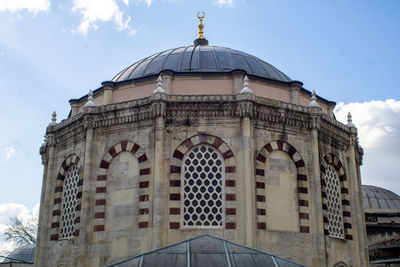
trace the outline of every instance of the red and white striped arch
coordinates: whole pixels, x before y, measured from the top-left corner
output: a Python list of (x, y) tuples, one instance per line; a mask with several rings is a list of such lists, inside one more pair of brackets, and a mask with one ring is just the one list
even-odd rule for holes
[(150, 163), (144, 150), (136, 143), (128, 141), (121, 141), (110, 148), (104, 155), (100, 163), (97, 178), (96, 176), (95, 202), (94, 225), (94, 232), (105, 231), (106, 204), (107, 184), (107, 171), (113, 159), (120, 153), (125, 151), (133, 154), (138, 159), (139, 167), (139, 216), (138, 227), (141, 228), (149, 228), (149, 191), (150, 169)]
[(220, 138), (212, 135), (201, 133), (187, 139), (183, 142), (175, 149), (171, 161), (169, 181), (170, 190), (169, 199), (169, 229), (179, 229), (181, 224), (181, 168), (184, 155), (192, 148), (200, 144), (207, 144), (215, 148), (223, 157), (225, 165), (225, 229), (236, 229), (236, 186), (235, 171), (236, 173), (234, 154), (228, 145)]
[(294, 147), (285, 141), (278, 140), (276, 141), (272, 141), (266, 144), (260, 151), (257, 156), (256, 161), (256, 196), (257, 218), (257, 229), (264, 230), (268, 229), (266, 222), (266, 216), (268, 216), (268, 212), (266, 209), (266, 183), (265, 170), (264, 172), (266, 161), (270, 153), (274, 151), (282, 151), (287, 153), (294, 162), (297, 169), (297, 184), (298, 194), (299, 216), (299, 223), (300, 227), (299, 231), (305, 233), (310, 233), (310, 222), (309, 199), (308, 193), (309, 189), (309, 185), (305, 163), (300, 154)]

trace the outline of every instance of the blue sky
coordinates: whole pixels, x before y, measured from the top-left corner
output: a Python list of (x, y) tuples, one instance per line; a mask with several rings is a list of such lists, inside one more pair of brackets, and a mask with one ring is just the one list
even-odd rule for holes
[(39, 202), (42, 177), (42, 166), (38, 151), (53, 110), (57, 111), (59, 120), (66, 118), (69, 112), (69, 99), (81, 97), (91, 89), (98, 88), (102, 81), (109, 80), (122, 69), (136, 61), (157, 52), (180, 46), (190, 45), (196, 37), (198, 21), (195, 16), (198, 11), (205, 10), (205, 36), (212, 45), (231, 47), (254, 55), (272, 64), (292, 78), (303, 82), (305, 88), (316, 91), (321, 97), (338, 102), (337, 117), (343, 122), (348, 111), (352, 111), (354, 123), (359, 127), (361, 143), (365, 150), (364, 164), (362, 168), (363, 182), (386, 187), (400, 194), (399, 176), (396, 167), (400, 162), (400, 156), (396, 154), (400, 149), (400, 2), (396, 0), (375, 1), (369, 0), (302, 1), (298, 0), (206, 0), (200, 1), (164, 0), (0, 0), (0, 90), (2, 97), (0, 108), (2, 130), (0, 137), (0, 205), (9, 210), (7, 203), (22, 204), (30, 210)]

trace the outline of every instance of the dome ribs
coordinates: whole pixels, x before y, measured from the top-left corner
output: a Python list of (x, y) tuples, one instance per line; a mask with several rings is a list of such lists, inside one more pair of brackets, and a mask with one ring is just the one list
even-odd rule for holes
[(183, 51), (181, 54), (178, 65), (177, 71), (180, 72), (181, 72), (181, 68), (182, 60), (185, 54), (188, 49), (189, 48), (193, 46), (187, 46)]
[(216, 56), (216, 54), (214, 48), (215, 47), (210, 47), (213, 55), (214, 57), (214, 58), (216, 65), (216, 69), (219, 71), (223, 71), (223, 69), (220, 69), (218, 60)]
[[(241, 56), (244, 61), (245, 62), (246, 62), (248, 66), (252, 73), (254, 73), (253, 69), (252, 69), (251, 65), (243, 54), (244, 53), (241, 53), (238, 51), (236, 51), (240, 53), (237, 54)], [(247, 74), (249, 74), (248, 72)]]
[[(127, 67), (126, 74), (126, 78), (127, 76), (126, 80), (132, 79), (130, 77), (134, 72), (136, 69), (145, 59), (143, 59), (133, 64), (128, 68)], [(122, 73), (120, 77), (124, 75)], [(132, 71), (129, 70), (132, 69)]]
[(368, 212), (372, 210), (380, 210), (380, 212), (388, 212), (391, 210), (400, 210), (400, 196), (389, 190), (383, 188), (370, 185), (362, 185), (362, 191), (364, 206), (365, 211)]
[[(194, 46), (194, 47), (191, 53), (189, 63), (189, 71), (192, 70), (192, 61), (194, 53), (197, 47), (199, 51), (199, 48), (200, 50), (199, 45), (198, 45)], [(198, 55), (198, 60), (197, 59), (198, 63), (198, 67), (199, 66), (200, 60)], [(199, 55), (200, 53), (197, 54)]]
[(168, 59), (170, 56), (172, 54), (177, 50), (183, 47), (177, 47), (179, 48), (171, 49), (170, 50), (170, 51), (166, 56), (164, 61), (159, 70), (160, 73), (162, 70), (164, 70), (166, 63), (168, 60)]
[(147, 76), (146, 72), (149, 66), (150, 66), (154, 59), (161, 55), (164, 52), (160, 52), (160, 53), (155, 54), (149, 57), (144, 61), (140, 64), (146, 64), (145, 62), (147, 61), (147, 65), (144, 68), (141, 74), (141, 75), (138, 76), (143, 77)]
[(136, 62), (117, 74), (111, 81), (122, 82), (135, 80), (156, 75), (167, 70), (177, 73), (191, 73), (195, 74), (208, 73), (229, 73), (235, 70), (241, 70), (246, 72), (246, 74), (271, 80), (287, 83), (292, 81), (289, 77), (270, 64), (252, 55), (236, 50), (224, 47), (203, 45), (180, 47), (163, 51), (152, 55)]

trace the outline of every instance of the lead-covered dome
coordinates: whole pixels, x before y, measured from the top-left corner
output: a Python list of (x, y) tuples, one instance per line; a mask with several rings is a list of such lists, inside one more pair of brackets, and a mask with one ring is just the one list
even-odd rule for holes
[(156, 75), (163, 71), (171, 71), (175, 73), (229, 73), (236, 70), (246, 71), (247, 75), (251, 75), (282, 82), (291, 82), (292, 80), (286, 75), (270, 64), (256, 57), (240, 51), (228, 48), (215, 46), (203, 45), (192, 46), (181, 47), (154, 54), (135, 63), (123, 70), (112, 79), (113, 82), (122, 82), (146, 77)]
[(389, 190), (383, 188), (370, 185), (362, 185), (363, 207), (365, 212), (373, 212), (390, 213), (395, 212), (400, 213), (400, 196)]

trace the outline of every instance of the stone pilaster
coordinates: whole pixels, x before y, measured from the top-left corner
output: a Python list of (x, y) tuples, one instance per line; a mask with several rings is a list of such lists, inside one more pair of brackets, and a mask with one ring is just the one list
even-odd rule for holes
[(299, 103), (299, 94), (302, 87), (303, 83), (299, 81), (292, 81), (290, 84), (290, 100), (292, 104), (294, 104), (298, 105)]
[(55, 144), (53, 135), (48, 134), (46, 143), (41, 146), (40, 151), (42, 158), (42, 162), (44, 166), (42, 185), (41, 199), (40, 206), (38, 234), (37, 245), (35, 252), (35, 266), (44, 266), (46, 261), (45, 260), (48, 256), (46, 254), (48, 250), (50, 237), (48, 229), (50, 229), (51, 222), (50, 220), (51, 216), (50, 201), (52, 199), (52, 195), (51, 188), (53, 188), (52, 183), (52, 171), (54, 168), (54, 148)]
[(70, 103), (71, 109), (71, 116), (75, 116), (78, 112), (78, 109), (80, 105), (78, 104), (80, 103), (77, 103), (73, 102), (75, 103)]
[(163, 87), (164, 91), (168, 94), (171, 94), (172, 88), (172, 81), (174, 77), (174, 76), (173, 72), (166, 71), (161, 74), (161, 76), (163, 80)]
[(167, 212), (166, 214), (167, 204), (166, 200), (167, 198), (167, 182), (166, 175), (164, 175), (164, 162), (165, 122), (165, 112), (166, 106), (164, 102), (160, 100), (166, 95), (162, 93), (158, 93), (153, 95), (156, 100), (153, 104), (153, 108), (155, 117), (154, 132), (154, 151), (153, 174), (153, 178), (150, 184), (152, 191), (151, 195), (153, 202), (152, 218), (151, 220), (152, 226), (150, 236), (151, 234), (151, 239), (149, 243), (152, 247), (148, 249), (155, 249), (167, 245), (167, 238), (165, 229), (167, 229)]
[(310, 134), (311, 142), (312, 158), (310, 174), (310, 185), (315, 188), (310, 188), (311, 192), (315, 192), (312, 197), (310, 205), (311, 207), (313, 216), (311, 216), (311, 227), (310, 231), (313, 235), (313, 243), (315, 244), (313, 247), (315, 255), (318, 255), (315, 260), (316, 266), (326, 266), (326, 247), (324, 235), (323, 213), (322, 208), (322, 198), (321, 194), (322, 190), (321, 179), (320, 163), (319, 142), (319, 135), (320, 115), (322, 111), (320, 107), (310, 107), (312, 122)]
[(243, 184), (241, 185), (243, 189), (244, 203), (244, 240), (246, 245), (252, 247), (256, 247), (255, 240), (256, 225), (255, 214), (255, 184), (253, 150), (254, 145), (252, 123), (251, 118), (253, 114), (253, 102), (251, 102), (255, 95), (248, 93), (241, 95), (242, 100), (240, 109), (241, 117), (241, 149), (241, 169), (239, 180), (241, 180)]
[(357, 251), (359, 251), (358, 257), (355, 257), (355, 264), (358, 266), (369, 266), (368, 253), (366, 245), (367, 237), (365, 222), (365, 216), (362, 204), (363, 204), (361, 181), (359, 169), (359, 165), (356, 159), (356, 151), (354, 151), (358, 148), (357, 139), (357, 129), (354, 127), (350, 127), (350, 131), (352, 132), (350, 136), (350, 145), (349, 149), (347, 153), (349, 158), (350, 164), (349, 168), (350, 180), (352, 190), (353, 215), (352, 213), (353, 224), (357, 227), (353, 227), (353, 231), (357, 231), (357, 233), (353, 233), (353, 237), (354, 245), (357, 246)]
[[(94, 179), (92, 179), (92, 154), (93, 132), (93, 128), (90, 117), (85, 117), (85, 126), (86, 131), (85, 146), (83, 168), (83, 185), (82, 194), (81, 211), (81, 215), (89, 215), (91, 207), (90, 208), (90, 203), (93, 203), (93, 195), (92, 191)], [(87, 266), (89, 261), (89, 252), (90, 236), (91, 232), (87, 231), (87, 229), (92, 229), (90, 220), (90, 216), (80, 216), (80, 232), (78, 237), (79, 239), (79, 251), (78, 266)]]
[(241, 125), (242, 135), (241, 139), (243, 162), (243, 171), (242, 175), (244, 182), (244, 188), (245, 208), (244, 212), (245, 216), (244, 222), (245, 226), (245, 241), (247, 246), (254, 247), (255, 245), (254, 239), (255, 231), (255, 216), (254, 212), (255, 208), (254, 187), (255, 184), (254, 179), (254, 174), (253, 151), (251, 147), (252, 139), (251, 121), (249, 117), (243, 117), (241, 121)]
[(233, 94), (239, 94), (243, 87), (243, 79), (245, 75), (246, 74), (242, 71), (235, 71), (232, 73), (233, 85)]
[(335, 104), (331, 103), (330, 103), (328, 105), (328, 115), (333, 118), (334, 118), (334, 112)]
[(113, 90), (114, 90), (116, 86), (114, 82), (111, 82), (107, 81), (102, 83), (103, 89), (103, 104), (105, 105), (113, 103)]

